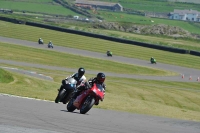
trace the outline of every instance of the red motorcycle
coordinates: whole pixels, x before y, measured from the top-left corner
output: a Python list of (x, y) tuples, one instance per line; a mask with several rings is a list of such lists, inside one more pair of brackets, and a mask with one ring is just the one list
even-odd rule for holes
[(90, 89), (84, 90), (83, 90), (79, 96), (75, 99), (72, 98), (68, 104), (67, 106), (67, 110), (70, 112), (72, 112), (76, 109), (80, 110), (80, 113), (83, 114), (87, 113), (92, 107), (95, 103), (96, 106), (99, 102), (99, 100), (103, 101), (105, 93), (104, 94), (104, 89), (101, 84), (99, 84), (93, 83), (95, 84), (91, 87), (89, 86)]

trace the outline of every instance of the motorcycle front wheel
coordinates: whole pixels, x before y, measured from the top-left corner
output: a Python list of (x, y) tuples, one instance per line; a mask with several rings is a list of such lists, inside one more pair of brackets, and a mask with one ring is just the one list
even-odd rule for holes
[(73, 112), (76, 108), (73, 104), (75, 100), (75, 99), (72, 98), (67, 105), (67, 109), (69, 112)]
[(72, 94), (73, 92), (68, 91), (66, 95), (65, 94), (65, 98), (64, 96), (62, 101), (64, 105), (65, 104), (68, 103), (72, 96)]
[(90, 96), (88, 96), (84, 102), (80, 109), (80, 113), (83, 114), (87, 113), (92, 107), (94, 105), (95, 101), (94, 97)]
[(64, 98), (66, 91), (65, 89), (62, 89), (62, 91), (58, 93), (58, 94), (55, 100), (55, 103), (58, 103), (59, 102)]

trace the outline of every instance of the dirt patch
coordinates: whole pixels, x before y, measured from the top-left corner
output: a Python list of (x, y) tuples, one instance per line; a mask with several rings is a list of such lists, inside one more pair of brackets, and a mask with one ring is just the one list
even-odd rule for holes
[(13, 75), (14, 81), (13, 81), (8, 84), (13, 84), (17, 82), (19, 80), (14, 76)]

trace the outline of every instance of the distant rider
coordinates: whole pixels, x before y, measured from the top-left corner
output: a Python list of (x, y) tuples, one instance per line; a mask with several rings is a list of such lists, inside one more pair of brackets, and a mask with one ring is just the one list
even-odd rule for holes
[(107, 56), (112, 56), (112, 53), (109, 49), (107, 52)]
[(151, 57), (150, 62), (152, 63), (156, 63), (156, 61), (154, 57)]
[(42, 38), (39, 38), (38, 43), (42, 42), (43, 41)]
[(59, 91), (60, 91), (65, 87), (63, 85), (65, 84), (65, 80), (67, 80), (69, 78), (74, 78), (77, 82), (77, 87), (80, 85), (85, 83), (86, 81), (86, 77), (84, 76), (85, 72), (85, 69), (81, 67), (78, 69), (78, 72), (73, 74), (65, 79), (62, 80), (62, 85), (60, 87)]
[(48, 44), (48, 45), (53, 46), (53, 44), (50, 40)]

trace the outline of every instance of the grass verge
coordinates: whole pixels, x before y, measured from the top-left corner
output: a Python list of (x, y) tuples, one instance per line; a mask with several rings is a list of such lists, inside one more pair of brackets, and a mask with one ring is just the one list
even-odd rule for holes
[(12, 76), (9, 72), (5, 71), (4, 70), (0, 68), (0, 83), (8, 83), (14, 80)]

